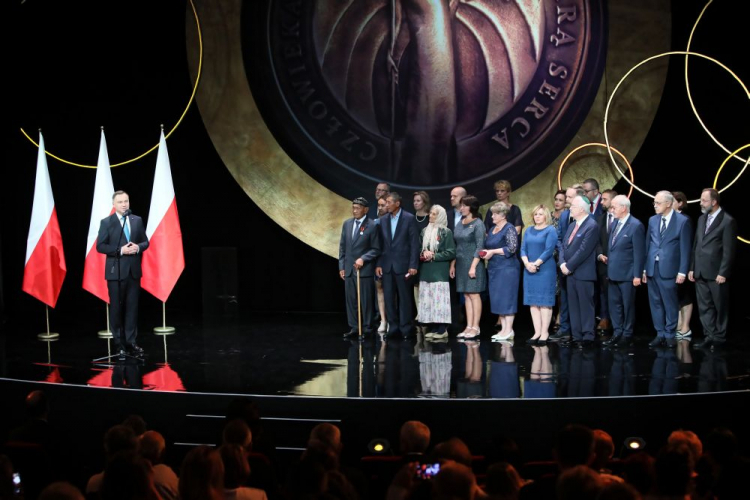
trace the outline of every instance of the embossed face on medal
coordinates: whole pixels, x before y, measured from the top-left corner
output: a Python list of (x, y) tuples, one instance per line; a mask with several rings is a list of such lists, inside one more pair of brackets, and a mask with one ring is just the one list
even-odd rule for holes
[(274, 136), (295, 161), (320, 182), (338, 193), (368, 192), (376, 180), (387, 180), (397, 188), (436, 189), (461, 184), (474, 194), (492, 196), (492, 183), (486, 179), (506, 178), (518, 187), (541, 172), (569, 141), (587, 113), (598, 87), (606, 53), (605, 1), (593, 0), (328, 0), (306, 1), (266, 0), (243, 10), (243, 43), (246, 62), (263, 52), (269, 71), (248, 73), (251, 89)]

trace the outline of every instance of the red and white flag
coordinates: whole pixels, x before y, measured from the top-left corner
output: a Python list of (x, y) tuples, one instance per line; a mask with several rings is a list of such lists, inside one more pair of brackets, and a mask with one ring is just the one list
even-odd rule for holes
[(148, 251), (144, 252), (142, 259), (142, 274), (141, 287), (163, 302), (166, 302), (185, 266), (182, 242), (182, 238), (166, 142), (162, 129), (156, 165), (149, 217), (146, 232), (149, 242)]
[(66, 273), (66, 266), (60, 229), (54, 201), (48, 169), (43, 138), (40, 132), (34, 196), (28, 239), (22, 290), (51, 307), (55, 307)]
[(93, 199), (87, 242), (83, 279), (83, 288), (109, 304), (108, 290), (105, 275), (105, 267), (106, 255), (97, 252), (96, 247), (98, 231), (100, 226), (101, 220), (111, 215), (114, 211), (112, 200), (114, 189), (104, 130), (102, 128)]

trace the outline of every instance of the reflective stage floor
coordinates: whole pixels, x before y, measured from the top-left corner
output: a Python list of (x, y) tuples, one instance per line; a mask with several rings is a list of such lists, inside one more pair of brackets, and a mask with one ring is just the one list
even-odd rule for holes
[(479, 342), (458, 342), (454, 335), (442, 342), (426, 341), (421, 335), (412, 340), (385, 340), (379, 336), (362, 342), (341, 340), (346, 320), (337, 314), (256, 315), (248, 320), (193, 324), (177, 324), (177, 333), (164, 339), (143, 331), (138, 341), (148, 354), (142, 362), (131, 360), (122, 363), (92, 362), (108, 354), (106, 341), (84, 331), (62, 333), (60, 339), (51, 343), (37, 340), (35, 334), (8, 332), (0, 341), (0, 377), (11, 379), (103, 387), (126, 387), (148, 390), (275, 396), (291, 395), (337, 397), (463, 399), (516, 399), (633, 396), (722, 392), (750, 389), (750, 339), (735, 331), (726, 348), (714, 351), (695, 350), (689, 341), (681, 341), (676, 348), (649, 349), (647, 332), (637, 337), (634, 348), (625, 349), (544, 347), (529, 347), (525, 342), (532, 333), (519, 322), (514, 344), (490, 342), (491, 324)]

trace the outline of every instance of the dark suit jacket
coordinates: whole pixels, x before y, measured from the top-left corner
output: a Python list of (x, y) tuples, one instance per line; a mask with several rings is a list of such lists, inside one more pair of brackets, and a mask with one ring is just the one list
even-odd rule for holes
[(640, 278), (644, 267), (645, 257), (645, 229), (642, 223), (631, 215), (630, 215), (617, 236), (616, 240), (612, 244), (616, 223), (614, 223), (609, 236), (607, 275), (611, 281), (630, 281), (634, 278)]
[(729, 277), (734, 262), (737, 239), (737, 224), (734, 218), (722, 209), (712, 222), (707, 234), (704, 234), (707, 220), (707, 214), (701, 215), (698, 220), (690, 268), (694, 273), (694, 277), (714, 281), (717, 275)]
[[(611, 238), (611, 230), (617, 223), (619, 219), (613, 218), (612, 227), (607, 228), (607, 219), (608, 213), (602, 212), (596, 219), (599, 226), (599, 239), (596, 252), (597, 257), (600, 255), (608, 256), (609, 242)], [(600, 279), (607, 276), (607, 265), (597, 259), (597, 272)]]
[(379, 227), (381, 231), (382, 252), (378, 259), (377, 266), (382, 268), (384, 273), (392, 272), (405, 274), (410, 269), (418, 269), (419, 261), (419, 255), (421, 248), (415, 219), (413, 215), (401, 209), (400, 217), (396, 229), (394, 237), (391, 236), (391, 216), (389, 215), (380, 219)]
[(574, 274), (576, 279), (584, 281), (597, 281), (596, 262), (596, 251), (598, 240), (599, 227), (593, 217), (588, 216), (581, 225), (569, 246), (568, 241), (576, 225), (575, 223), (570, 225), (562, 241), (562, 250), (559, 256), (559, 265), (565, 263), (569, 271)]
[(455, 213), (453, 207), (450, 207), (446, 209), (447, 220), (448, 219), (447, 227), (453, 232), (455, 228)]
[(358, 258), (362, 258), (365, 264), (360, 270), (360, 277), (373, 277), (376, 260), (381, 252), (381, 244), (380, 237), (378, 233), (378, 226), (372, 218), (366, 217), (360, 226), (356, 236), (352, 237), (354, 217), (347, 220), (343, 223), (339, 249), (339, 270), (345, 270), (345, 276), (350, 276), (356, 273), (353, 267), (354, 263)]
[(659, 274), (662, 279), (671, 279), (676, 277), (678, 273), (687, 275), (689, 268), (692, 245), (691, 225), (688, 217), (673, 211), (671, 219), (663, 235), (660, 234), (661, 215), (654, 215), (649, 219), (648, 232), (646, 242), (646, 260), (645, 265), (646, 275), (650, 277), (654, 275), (654, 270), (657, 254), (659, 257)]
[(559, 255), (562, 249), (562, 244), (563, 238), (567, 233), (568, 229), (570, 225), (570, 213), (569, 209), (566, 209), (561, 212), (558, 228), (558, 241), (556, 249)]
[[(115, 281), (119, 278), (116, 263), (116, 257), (120, 252), (121, 247), (128, 243), (124, 235), (117, 241), (123, 231), (116, 212), (101, 221), (97, 239), (97, 252), (106, 254), (105, 279), (109, 281)], [(121, 280), (131, 276), (139, 280), (142, 276), (141, 265), (141, 255), (149, 246), (143, 223), (141, 218), (132, 214), (128, 217), (130, 224), (130, 241), (139, 245), (139, 252), (134, 255), (119, 255), (120, 271), (119, 276)]]

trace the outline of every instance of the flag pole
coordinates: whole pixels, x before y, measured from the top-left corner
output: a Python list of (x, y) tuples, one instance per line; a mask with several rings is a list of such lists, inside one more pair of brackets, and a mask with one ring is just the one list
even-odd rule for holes
[(163, 337), (164, 343), (165, 353), (167, 347), (166, 340), (166, 336), (174, 334), (176, 330), (174, 327), (166, 325), (166, 301), (163, 301), (163, 321), (161, 327), (156, 327), (153, 329), (153, 333)]
[(98, 338), (107, 339), (108, 351), (108, 355), (111, 355), (111, 340), (113, 336), (110, 325), (109, 308), (109, 304), (105, 302), (106, 308), (106, 330), (100, 330), (97, 334)]
[(49, 306), (45, 304), (46, 319), (46, 323), (47, 329), (46, 333), (41, 333), (37, 335), (38, 339), (43, 340), (50, 340), (59, 338), (59, 333), (50, 333), (49, 312)]

